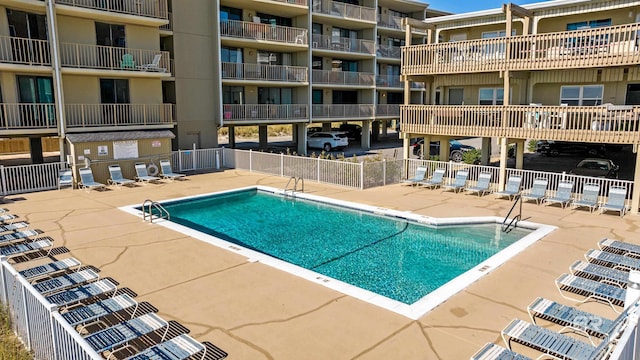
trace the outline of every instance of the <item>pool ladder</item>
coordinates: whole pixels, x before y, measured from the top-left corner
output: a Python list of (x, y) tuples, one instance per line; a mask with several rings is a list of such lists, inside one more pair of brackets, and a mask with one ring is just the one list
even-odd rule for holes
[[(285, 196), (289, 190), (289, 194), (292, 195), (297, 191), (304, 192), (304, 179), (301, 177), (299, 177), (291, 176), (286, 185), (284, 191)], [(293, 180), (293, 186), (290, 190), (289, 187)], [(301, 184), (301, 188), (299, 190), (298, 187), (299, 182)]]
[[(162, 218), (170, 220), (170, 215), (168, 211), (159, 203), (155, 201), (149, 200), (151, 199), (146, 199), (143, 203), (142, 207), (143, 215), (143, 220), (152, 223), (154, 218), (158, 219)], [(154, 210), (156, 210), (157, 215), (154, 215)]]
[[(501, 228), (502, 232), (509, 233), (513, 228), (517, 227), (517, 223), (522, 219), (522, 203), (521, 194), (516, 194), (514, 202), (510, 210), (507, 215), (503, 221)], [(518, 214), (513, 217), (509, 223), (507, 223), (507, 220), (518, 204), (519, 204)]]

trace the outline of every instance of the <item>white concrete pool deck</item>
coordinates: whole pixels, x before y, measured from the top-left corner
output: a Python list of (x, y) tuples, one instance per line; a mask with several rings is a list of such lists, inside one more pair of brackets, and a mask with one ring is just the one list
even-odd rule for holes
[[(500, 332), (513, 318), (528, 319), (526, 308), (536, 297), (541, 296), (613, 318), (616, 314), (605, 305), (593, 303), (577, 304), (561, 297), (554, 284), (556, 278), (604, 237), (609, 237), (637, 243), (638, 216), (632, 215), (599, 214), (531, 203), (523, 204), (523, 216), (528, 221), (555, 226), (555, 230), (423, 316), (414, 320), (266, 265), (258, 261), (247, 261), (247, 257), (200, 241), (157, 224), (149, 224), (118, 208), (150, 199), (157, 201), (256, 185), (283, 188), (288, 179), (228, 169), (223, 172), (190, 176), (187, 180), (91, 193), (71, 189), (10, 196), (4, 206), (55, 240), (55, 246), (68, 246), (73, 256), (102, 270), (101, 277), (110, 276), (139, 294), (138, 299), (152, 303), (165, 319), (178, 321), (189, 328), (196, 339), (210, 341), (229, 353), (228, 359), (467, 359), (486, 342), (502, 343)], [(308, 182), (304, 193), (388, 209), (435, 217), (486, 216), (504, 217), (512, 203), (489, 195), (484, 197), (395, 185), (359, 191)], [(537, 354), (515, 344), (514, 349), (531, 356)]]

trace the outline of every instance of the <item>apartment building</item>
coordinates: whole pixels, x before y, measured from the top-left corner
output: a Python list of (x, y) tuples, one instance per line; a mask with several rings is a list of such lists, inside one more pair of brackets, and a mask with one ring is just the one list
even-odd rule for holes
[[(453, 137), (483, 137), (483, 162), (489, 160), (490, 138), (498, 138), (501, 146), (500, 184), (504, 187), (508, 144), (518, 144), (516, 167), (522, 168), (525, 139), (537, 139), (619, 144), (633, 144), (634, 153), (640, 140), (639, 123), (640, 85), (638, 34), (640, 23), (640, 2), (625, 0), (555, 0), (520, 6), (505, 4), (502, 8), (427, 19), (423, 24), (412, 24), (428, 32), (426, 44), (403, 47), (402, 78), (407, 81), (424, 81), (428, 90), (428, 105), (410, 105), (410, 99), (406, 99), (401, 111), (401, 129), (403, 133), (405, 154), (408, 158), (410, 137), (424, 137), (432, 141), (442, 141), (441, 159), (448, 159), (447, 139)], [(640, 198), (640, 186), (633, 189), (632, 210), (637, 212)], [(636, 156), (635, 179), (639, 179), (639, 164)]]

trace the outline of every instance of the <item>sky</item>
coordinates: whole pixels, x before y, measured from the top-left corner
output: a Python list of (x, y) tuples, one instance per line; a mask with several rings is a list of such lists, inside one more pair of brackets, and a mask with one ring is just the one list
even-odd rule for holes
[(421, 0), (421, 1), (429, 4), (429, 8), (437, 10), (441, 10), (456, 13), (460, 13), (492, 9), (501, 8), (503, 4), (510, 2), (520, 5), (546, 1), (544, 0), (514, 0), (510, 1), (506, 0)]

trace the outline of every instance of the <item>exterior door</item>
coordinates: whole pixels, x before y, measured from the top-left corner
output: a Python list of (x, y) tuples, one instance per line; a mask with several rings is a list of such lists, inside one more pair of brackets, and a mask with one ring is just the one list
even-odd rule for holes
[(464, 101), (464, 96), (463, 98), (464, 93), (463, 88), (450, 88), (448, 92), (448, 105), (462, 105)]

